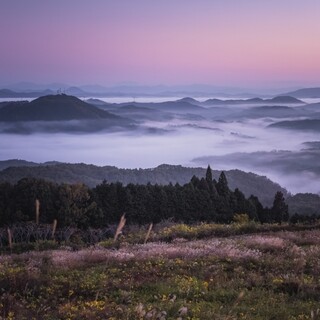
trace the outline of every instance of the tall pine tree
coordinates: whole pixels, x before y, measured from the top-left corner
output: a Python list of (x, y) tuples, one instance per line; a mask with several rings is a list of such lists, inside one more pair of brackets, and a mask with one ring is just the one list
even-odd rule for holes
[(208, 185), (212, 184), (213, 181), (212, 172), (210, 165), (209, 164), (206, 171), (206, 175), (205, 178), (208, 184)]
[(228, 182), (224, 172), (222, 171), (219, 177), (218, 184), (217, 182), (216, 188), (220, 196), (224, 197), (228, 197), (230, 194), (230, 190), (228, 186)]
[(289, 217), (288, 209), (288, 205), (285, 202), (285, 200), (282, 192), (280, 191), (278, 191), (275, 195), (275, 196), (272, 208), (271, 209), (272, 216), (274, 221), (280, 223), (283, 221), (288, 221)]

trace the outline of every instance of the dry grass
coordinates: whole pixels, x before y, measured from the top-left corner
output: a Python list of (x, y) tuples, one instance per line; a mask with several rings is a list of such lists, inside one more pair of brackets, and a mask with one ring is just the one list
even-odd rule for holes
[(149, 238), (153, 227), (153, 223), (152, 222), (149, 226), (146, 236), (144, 242), (144, 244), (146, 244)]
[(55, 234), (57, 226), (57, 219), (54, 219), (52, 229), (52, 239), (54, 239)]
[(114, 237), (114, 242), (116, 242), (119, 236), (122, 232), (122, 230), (124, 227), (126, 223), (126, 221), (125, 214), (122, 215), (116, 230)]
[[(222, 237), (213, 237), (189, 241), (185, 239), (169, 242), (149, 242), (145, 244), (130, 244), (123, 238), (118, 239), (119, 248), (106, 249), (99, 245), (76, 251), (67, 248), (40, 252), (38, 251), (0, 256), (0, 283), (3, 293), (0, 297), (0, 315), (5, 319), (43, 319), (47, 320), (60, 319), (119, 319), (146, 320), (195, 319), (208, 320), (245, 319), (249, 320), (280, 319), (300, 320), (305, 319), (319, 319), (317, 309), (319, 305), (320, 293), (319, 279), (320, 273), (320, 230), (289, 232), (280, 231), (263, 234)], [(313, 245), (305, 245), (299, 238), (306, 238)]]
[(40, 202), (37, 198), (35, 201), (36, 217), (36, 224), (39, 224), (40, 210)]
[[(320, 253), (317, 246), (305, 248), (297, 246), (294, 242), (280, 237), (282, 233), (271, 235), (251, 235), (237, 236), (229, 238), (214, 238), (202, 240), (184, 241), (175, 241), (171, 243), (159, 242), (152, 242), (144, 244), (133, 244), (123, 243), (119, 249), (106, 249), (98, 245), (76, 251), (70, 251), (69, 248), (44, 252), (34, 252), (17, 255), (5, 256), (0, 257), (0, 263), (4, 258), (6, 261), (18, 258), (28, 260), (33, 259), (40, 260), (44, 257), (49, 257), (54, 267), (73, 268), (81, 265), (99, 263), (113, 261), (149, 260), (161, 258), (166, 259), (191, 259), (208, 257), (209, 256), (221, 259), (242, 260), (256, 260), (261, 258), (264, 253), (273, 252), (286, 254), (295, 259), (305, 257), (306, 252), (316, 252), (318, 256)], [(307, 231), (304, 234), (315, 239), (320, 232), (310, 231), (310, 236)], [(151, 229), (149, 226), (148, 233)], [(320, 244), (320, 240), (316, 243)], [(118, 225), (123, 225), (123, 222)]]

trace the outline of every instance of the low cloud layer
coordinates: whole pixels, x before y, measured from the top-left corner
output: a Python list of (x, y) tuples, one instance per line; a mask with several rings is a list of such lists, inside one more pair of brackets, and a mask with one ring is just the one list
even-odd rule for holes
[[(105, 129), (103, 123), (99, 124), (99, 132), (93, 132), (91, 124), (84, 122), (84, 132), (78, 135), (79, 122), (39, 123), (21, 123), (21, 134), (5, 132), (10, 127), (0, 126), (0, 160), (16, 158), (38, 162), (42, 162), (54, 160), (75, 163), (81, 162), (102, 165), (112, 165), (124, 168), (148, 168), (157, 166), (162, 163), (177, 164), (188, 166), (206, 166), (210, 163), (214, 169), (240, 169), (253, 172), (267, 176), (292, 192), (319, 192), (320, 167), (319, 133), (310, 131), (281, 129), (268, 127), (269, 124), (279, 121), (279, 118), (261, 117), (251, 119), (235, 116), (242, 110), (248, 113), (248, 107), (242, 108), (239, 112), (240, 107), (235, 107), (234, 117), (229, 116), (231, 112), (228, 108), (228, 116), (223, 114), (220, 109), (215, 114), (215, 110), (181, 114), (171, 113), (170, 117), (163, 117), (156, 111), (152, 117), (152, 112), (146, 111), (146, 117), (139, 119), (135, 113), (135, 125), (126, 127)], [(59, 128), (63, 128), (69, 133), (60, 133)], [(36, 130), (32, 130), (34, 125), (38, 125)], [(130, 116), (128, 111), (124, 116)]]

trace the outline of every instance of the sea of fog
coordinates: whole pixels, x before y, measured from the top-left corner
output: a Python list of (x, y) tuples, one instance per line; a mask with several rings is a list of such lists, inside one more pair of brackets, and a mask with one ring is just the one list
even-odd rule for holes
[[(73, 163), (82, 163), (101, 165), (112, 165), (123, 168), (152, 168), (164, 163), (188, 166), (200, 166), (204, 167), (210, 164), (213, 169), (239, 169), (253, 172), (266, 176), (279, 183), (292, 193), (303, 192), (320, 192), (317, 174), (306, 169), (310, 166), (304, 158), (303, 150), (305, 141), (319, 141), (319, 135), (311, 132), (297, 132), (275, 129), (265, 129), (271, 119), (245, 121), (218, 122), (202, 120), (191, 124), (189, 120), (176, 120), (168, 122), (146, 122), (144, 126), (162, 129), (151, 133), (144, 131), (131, 131), (107, 133), (81, 134), (43, 134), (38, 133), (26, 135), (10, 134), (0, 134), (0, 160), (13, 159), (22, 159), (36, 162), (57, 161)], [(301, 169), (301, 161), (305, 161), (306, 170)]]
[[(225, 119), (219, 121), (203, 117), (199, 119), (177, 117), (167, 121), (144, 121), (138, 130), (124, 130), (116, 132), (103, 132), (87, 134), (40, 133), (26, 134), (0, 134), (0, 160), (15, 159), (21, 159), (37, 162), (56, 161), (74, 163), (83, 163), (99, 165), (111, 165), (123, 168), (152, 168), (164, 163), (187, 166), (197, 166), (206, 167), (209, 163), (213, 169), (237, 169), (253, 172), (267, 177), (280, 184), (292, 193), (303, 192), (320, 192), (320, 158), (320, 151), (308, 151), (305, 142), (320, 141), (319, 133), (307, 131), (293, 131), (281, 129), (271, 129), (266, 126), (280, 119), (265, 118), (255, 119)], [(176, 100), (182, 97), (136, 97), (135, 102), (159, 102)], [(128, 97), (98, 98), (111, 103), (127, 102), (134, 100)], [(235, 106), (235, 112), (248, 107)], [(318, 102), (320, 99), (308, 99), (307, 102)], [(202, 101), (209, 97), (197, 98)], [(14, 100), (32, 100), (23, 98)], [(9, 99), (0, 99), (2, 101)]]

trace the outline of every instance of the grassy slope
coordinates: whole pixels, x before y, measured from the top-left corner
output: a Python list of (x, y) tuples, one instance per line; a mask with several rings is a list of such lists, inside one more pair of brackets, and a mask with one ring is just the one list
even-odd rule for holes
[[(174, 225), (163, 229), (154, 231), (151, 239), (161, 238), (175, 238), (173, 242), (152, 242), (145, 245), (133, 243), (138, 233), (128, 234), (120, 241), (118, 249), (106, 249), (100, 246), (77, 251), (57, 250), (42, 252), (34, 252), (0, 257), (0, 284), (1, 290), (0, 315), (9, 319), (179, 319), (237, 319), (311, 319), (311, 311), (315, 312), (319, 306), (320, 290), (319, 280), (320, 270), (320, 233), (318, 229), (299, 231), (276, 231), (257, 234), (189, 240), (172, 237), (193, 234), (196, 230), (186, 225)], [(208, 225), (198, 226), (197, 233), (204, 234)], [(236, 225), (227, 228), (240, 228)]]

